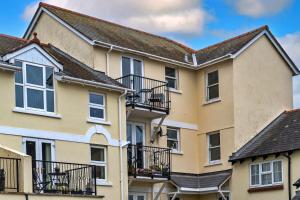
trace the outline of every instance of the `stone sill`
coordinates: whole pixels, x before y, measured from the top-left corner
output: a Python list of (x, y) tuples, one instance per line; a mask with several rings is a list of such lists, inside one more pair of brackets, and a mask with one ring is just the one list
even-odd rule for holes
[(248, 193), (261, 192), (269, 191), (278, 190), (282, 190), (284, 189), (283, 185), (274, 185), (270, 186), (266, 186), (256, 187), (250, 188), (248, 189)]

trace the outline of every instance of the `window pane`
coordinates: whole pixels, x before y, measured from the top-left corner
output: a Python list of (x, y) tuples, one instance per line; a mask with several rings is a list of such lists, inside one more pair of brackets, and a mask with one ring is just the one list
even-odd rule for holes
[(258, 185), (259, 183), (259, 165), (251, 165), (251, 185)]
[(137, 200), (145, 200), (144, 196), (139, 196), (138, 195)]
[(125, 57), (122, 57), (122, 76), (125, 76), (131, 74), (130, 65), (130, 59)]
[(219, 85), (214, 85), (216, 86), (212, 86), (208, 88), (208, 98), (209, 100), (214, 99), (219, 97)]
[(219, 146), (220, 144), (220, 135), (218, 132), (217, 134), (213, 134), (209, 135), (209, 137), (210, 147)]
[(95, 108), (91, 107), (90, 110), (90, 117), (104, 119), (104, 110), (103, 109)]
[(27, 103), (28, 107), (42, 109), (44, 109), (44, 92), (39, 90), (29, 89), (28, 87), (27, 92)]
[(15, 98), (16, 107), (24, 107), (24, 101), (23, 97), (24, 99), (23, 92), (23, 86), (16, 85), (15, 88), (15, 96), (16, 100)]
[(129, 196), (128, 200), (134, 200), (133, 197), (133, 195), (129, 195)]
[(176, 141), (168, 140), (167, 143), (168, 148), (169, 148), (173, 149), (178, 150), (178, 142)]
[(282, 162), (280, 161), (275, 161), (273, 164), (273, 172), (274, 182), (282, 182)]
[(26, 75), (27, 83), (34, 84), (34, 85), (38, 85), (42, 86), (43, 84), (43, 68), (29, 65), (27, 65), (26, 68)]
[[(19, 71), (15, 73), (15, 82), (18, 83), (23, 83), (23, 75), (22, 71)], [(16, 60), (14, 64), (19, 67), (22, 67), (22, 62), (18, 61), (17, 62)]]
[(167, 87), (171, 88), (175, 88), (176, 90), (176, 80), (175, 79), (167, 78), (166, 77)]
[(46, 87), (49, 89), (53, 89), (53, 68), (47, 67), (46, 68)]
[(104, 156), (105, 152), (104, 149), (98, 148), (91, 148), (91, 160), (96, 161), (97, 161), (105, 162), (105, 154)]
[(96, 178), (99, 179), (105, 179), (105, 167), (103, 166), (96, 166)]
[(218, 71), (213, 71), (215, 72), (208, 73), (207, 77), (208, 75), (208, 81), (207, 79), (208, 83), (208, 86), (214, 84), (218, 83), (219, 81), (218, 75)]
[(54, 112), (54, 92), (52, 91), (48, 91), (46, 92), (47, 104), (47, 111), (50, 112)]
[(133, 63), (134, 70), (134, 74), (137, 75), (142, 76), (142, 62), (138, 60), (134, 60)]
[(220, 159), (220, 147), (218, 147), (216, 148), (210, 149), (210, 155), (211, 161), (221, 160)]
[(269, 163), (263, 163), (262, 166), (262, 172), (267, 172), (271, 170), (271, 164)]
[(89, 95), (90, 99), (90, 103), (102, 105), (104, 104), (104, 97), (101, 95), (93, 94), (91, 94)]
[(272, 184), (272, 174), (270, 173), (268, 174), (262, 174), (261, 178), (262, 176), (262, 185), (267, 185)]
[(173, 68), (165, 67), (165, 76), (174, 77), (175, 79), (176, 75), (176, 70)]
[(177, 133), (179, 132), (177, 130), (169, 129), (167, 129), (167, 137), (172, 139), (176, 139), (177, 141), (178, 137), (177, 139), (178, 135)]

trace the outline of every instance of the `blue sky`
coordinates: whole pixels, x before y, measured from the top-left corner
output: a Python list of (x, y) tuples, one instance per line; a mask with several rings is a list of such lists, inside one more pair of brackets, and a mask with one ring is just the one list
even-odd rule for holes
[[(300, 66), (300, 1), (294, 0), (187, 0), (109, 0), (45, 0), (46, 3), (53, 4), (118, 23), (169, 37), (185, 44), (195, 49), (199, 49), (263, 25), (268, 25), (273, 33), (279, 40), (298, 66)], [(33, 0), (3, 0), (0, 9), (0, 33), (8, 34), (16, 36), (22, 36), (36, 8), (39, 1)], [(294, 80), (294, 97), (295, 107), (300, 107), (300, 79), (299, 77)], [(99, 12), (99, 6), (103, 7), (102, 12)]]

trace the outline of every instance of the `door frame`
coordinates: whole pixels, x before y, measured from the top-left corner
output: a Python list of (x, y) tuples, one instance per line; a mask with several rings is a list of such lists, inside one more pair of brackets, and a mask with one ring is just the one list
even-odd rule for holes
[[(141, 196), (145, 197), (144, 198), (144, 200), (147, 200), (147, 193), (141, 192), (130, 192), (129, 191), (128, 196), (131, 195), (134, 197)], [(136, 200), (138, 199), (134, 199), (132, 200)]]
[(130, 134), (135, 133), (134, 138), (133, 135), (131, 135), (132, 139), (132, 144), (130, 140), (129, 143), (130, 141), (130, 144), (136, 145), (136, 134), (135, 129), (136, 131), (136, 126), (142, 126), (143, 128), (143, 146), (145, 146), (146, 140), (146, 126), (145, 124), (141, 122), (137, 122), (127, 121), (126, 126), (129, 124), (132, 126), (132, 133)]
[(35, 142), (36, 144), (36, 160), (42, 160), (42, 143), (47, 143), (51, 144), (51, 161), (55, 161), (56, 160), (55, 157), (55, 142), (52, 140), (43, 139), (35, 138), (23, 137), (22, 140), (23, 151), (26, 155), (26, 142), (28, 141)]

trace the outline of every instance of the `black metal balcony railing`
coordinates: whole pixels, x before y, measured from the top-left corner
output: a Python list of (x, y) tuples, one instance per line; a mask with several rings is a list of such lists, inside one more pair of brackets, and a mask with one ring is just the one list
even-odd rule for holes
[(139, 176), (155, 178), (170, 178), (171, 166), (171, 158), (170, 149), (166, 148), (153, 147), (140, 145), (131, 145), (131, 143), (128, 147), (128, 172), (129, 176), (133, 176), (135, 177)]
[(19, 176), (20, 164), (21, 160), (16, 158), (8, 158), (0, 157), (0, 192), (18, 192), (20, 191), (19, 184)]
[(96, 184), (96, 167), (92, 165), (80, 164), (59, 162), (43, 161), (37, 160), (33, 160), (32, 168), (33, 170), (33, 191), (36, 193), (50, 193), (61, 194), (84, 195), (97, 195)]
[(137, 106), (153, 110), (162, 111), (169, 115), (170, 105), (170, 100), (168, 87), (166, 82), (156, 80), (136, 75), (131, 74), (117, 79), (116, 80), (123, 84), (126, 87), (136, 91), (127, 95), (127, 105), (134, 107)]

